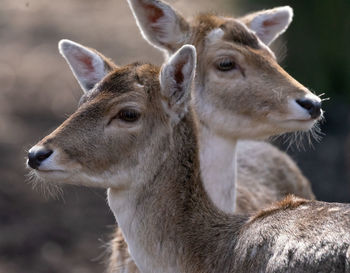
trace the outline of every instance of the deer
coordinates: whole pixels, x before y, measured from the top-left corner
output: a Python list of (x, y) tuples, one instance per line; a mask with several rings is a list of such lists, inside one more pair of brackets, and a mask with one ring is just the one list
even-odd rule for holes
[[(219, 208), (226, 212), (256, 210), (291, 193), (310, 200), (315, 198), (309, 183), (291, 159), (268, 143), (250, 141), (297, 130), (307, 131), (311, 129), (315, 122), (321, 115), (321, 100), (305, 88), (305, 96), (299, 99), (290, 98), (288, 107), (295, 110), (297, 116), (306, 110), (312, 118), (311, 124), (304, 123), (304, 118), (292, 120), (285, 128), (279, 130), (266, 124), (263, 119), (251, 119), (251, 114), (258, 108), (265, 108), (263, 115), (267, 115), (272, 104), (288, 96), (282, 83), (293, 79), (277, 64), (275, 55), (268, 46), (287, 29), (293, 19), (293, 9), (287, 6), (252, 13), (237, 19), (206, 14), (200, 14), (189, 22), (168, 4), (160, 0), (127, 0), (143, 37), (148, 43), (164, 52), (165, 56), (173, 53), (184, 44), (192, 44), (197, 48), (198, 57), (194, 93), (195, 108), (201, 122), (200, 131), (201, 142), (203, 146), (201, 150), (201, 165), (203, 175), (211, 176), (210, 183), (206, 183), (206, 188)], [(244, 196), (259, 183), (262, 192), (269, 192), (269, 201), (262, 196)], [(237, 178), (238, 174), (238, 199), (232, 186)], [(266, 162), (273, 154), (274, 160), (282, 159), (278, 163), (286, 162), (279, 167), (276, 161)], [(276, 77), (270, 77), (276, 69), (284, 72)], [(266, 52), (264, 57), (256, 53), (257, 49)], [(261, 177), (261, 173), (266, 173), (266, 169), (272, 174)], [(273, 101), (266, 99), (267, 96), (276, 96)], [(240, 200), (250, 199), (241, 206)], [(213, 147), (212, 143), (216, 143), (221, 148)], [(219, 173), (215, 165), (221, 166)], [(283, 180), (277, 173), (283, 173)], [(279, 117), (274, 117), (278, 123)], [(239, 161), (236, 168), (235, 161)]]
[(27, 163), (39, 180), (47, 184), (69, 184), (108, 189), (108, 203), (122, 231), (133, 259), (141, 272), (185, 272), (189, 273), (202, 272), (214, 273), (239, 272), (349, 272), (350, 218), (350, 204), (328, 203), (289, 196), (265, 209), (248, 214), (226, 213), (217, 207), (207, 193), (202, 178), (200, 164), (199, 118), (193, 108), (191, 89), (196, 69), (196, 49), (191, 45), (184, 45), (167, 60), (161, 68), (150, 64), (135, 63), (124, 66), (118, 66), (95, 50), (84, 48), (86, 55), (82, 55), (72, 46), (72, 42), (62, 41), (59, 46), (63, 52), (69, 52), (77, 57), (70, 64), (84, 92), (77, 110), (56, 129), (29, 150)]
[[(286, 31), (293, 18), (293, 9), (287, 6), (252, 13), (236, 19), (231, 17), (216, 16), (211, 14), (200, 14), (191, 21), (187, 20), (167, 3), (159, 0), (127, 0), (142, 35), (147, 42), (164, 52), (166, 57), (184, 44), (192, 44), (197, 48), (198, 62), (194, 87), (194, 108), (199, 117), (201, 172), (206, 189), (215, 204), (223, 211), (229, 213), (236, 212), (243, 213), (256, 211), (290, 194), (309, 199), (315, 198), (309, 182), (289, 156), (267, 142), (257, 141), (274, 135), (297, 130), (310, 130), (314, 125), (314, 121), (319, 119), (322, 112), (320, 99), (307, 90), (304, 96), (296, 99), (292, 96), (287, 107), (295, 110), (297, 116), (307, 110), (312, 120), (308, 125), (303, 118), (293, 120), (282, 129), (271, 128), (261, 117), (251, 119), (251, 114), (259, 108), (265, 108), (261, 116), (269, 115), (269, 108), (290, 95), (284, 85), (284, 81), (295, 81), (279, 67), (274, 54), (268, 46)], [(117, 230), (111, 244), (112, 251), (108, 272), (137, 272), (127, 254), (127, 247), (122, 238), (122, 233)], [(270, 75), (276, 69), (283, 72), (275, 77)], [(255, 53), (257, 49), (265, 52), (265, 57)], [(125, 271), (121, 269), (129, 264), (130, 270)], [(279, 115), (275, 117), (278, 123)]]

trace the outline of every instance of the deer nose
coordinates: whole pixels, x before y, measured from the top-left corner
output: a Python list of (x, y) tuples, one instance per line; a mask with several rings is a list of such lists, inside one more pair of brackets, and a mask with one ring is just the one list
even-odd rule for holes
[(44, 148), (41, 148), (37, 149), (31, 149), (28, 154), (28, 160), (27, 162), (30, 167), (34, 169), (38, 169), (38, 168), (43, 161), (44, 161), (51, 156), (50, 155), (54, 152), (52, 150)]
[(302, 107), (307, 110), (310, 115), (312, 119), (316, 119), (316, 118), (320, 117), (321, 113), (321, 102), (314, 100), (306, 98), (302, 98), (304, 99), (297, 99), (296, 102)]

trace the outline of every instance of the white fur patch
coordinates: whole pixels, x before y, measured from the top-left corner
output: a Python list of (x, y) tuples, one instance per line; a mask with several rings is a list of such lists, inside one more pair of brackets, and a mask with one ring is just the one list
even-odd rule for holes
[(234, 212), (236, 203), (236, 149), (237, 141), (225, 139), (209, 131), (207, 128), (203, 127), (199, 134), (200, 138), (200, 163), (202, 177), (205, 189), (213, 202), (220, 210), (230, 214)]
[(297, 103), (295, 99), (289, 99), (288, 102), (288, 107), (289, 111), (288, 115), (288, 119), (295, 120), (306, 120), (310, 119), (310, 115), (307, 110)]
[(341, 210), (341, 208), (339, 207), (333, 207), (335, 208), (331, 208), (327, 211), (332, 212), (336, 212)]
[(211, 30), (208, 34), (207, 33), (206, 40), (208, 44), (212, 44), (217, 42), (222, 39), (224, 35), (224, 31), (220, 28), (218, 28)]

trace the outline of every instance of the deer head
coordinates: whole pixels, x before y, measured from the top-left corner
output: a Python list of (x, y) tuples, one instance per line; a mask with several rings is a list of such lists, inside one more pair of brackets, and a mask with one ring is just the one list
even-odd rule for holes
[(196, 111), (202, 123), (216, 133), (229, 138), (259, 138), (298, 130), (305, 131), (311, 129), (321, 115), (321, 100), (279, 66), (273, 53), (268, 46), (280, 35), (286, 30), (292, 20), (293, 12), (290, 7), (280, 7), (253, 13), (237, 19), (206, 14), (197, 16), (191, 22), (185, 19), (169, 5), (159, 0), (128, 0), (130, 6), (144, 38), (151, 44), (163, 50), (168, 54), (172, 53), (184, 44), (193, 44), (197, 50), (198, 62), (196, 74), (194, 98)]
[(136, 63), (121, 67), (116, 65), (98, 52), (68, 40), (62, 40), (59, 44), (59, 50), (68, 63), (84, 92), (77, 110), (60, 126), (30, 149), (27, 163), (35, 172), (39, 178), (50, 181), (101, 187), (123, 188), (132, 186), (139, 178), (152, 177), (156, 169), (167, 157), (164, 147), (172, 147), (171, 137), (172, 129), (182, 118), (186, 112), (190, 99), (190, 89), (194, 73), (196, 60), (194, 46), (185, 45), (160, 69), (152, 65)]

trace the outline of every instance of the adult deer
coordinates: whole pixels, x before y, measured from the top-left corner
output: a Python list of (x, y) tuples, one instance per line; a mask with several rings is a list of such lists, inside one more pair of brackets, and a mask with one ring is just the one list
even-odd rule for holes
[[(248, 141), (237, 141), (244, 139), (255, 139), (297, 130), (308, 130), (320, 116), (320, 99), (298, 84), (304, 92), (301, 97), (292, 95), (295, 85), (290, 89), (290, 83), (295, 82), (277, 63), (274, 55), (268, 46), (287, 29), (292, 20), (293, 12), (290, 7), (282, 7), (253, 13), (238, 19), (207, 14), (198, 16), (192, 21), (186, 20), (168, 4), (157, 0), (127, 0), (130, 6), (144, 38), (152, 45), (163, 50), (166, 54), (171, 54), (184, 44), (192, 44), (197, 48), (198, 56), (194, 93), (195, 109), (199, 117), (201, 172), (203, 176), (205, 188), (216, 205), (225, 212), (249, 212), (258, 210), (284, 197), (290, 193), (309, 199), (314, 199), (310, 184), (295, 164), (287, 155), (266, 142)], [(121, 237), (121, 232), (117, 231), (112, 244), (112, 255), (109, 272), (117, 272), (113, 268), (122, 268), (119, 266), (131, 263), (126, 252), (126, 246)], [(277, 107), (282, 107), (277, 115), (272, 114)]]
[(76, 53), (77, 62), (72, 64), (75, 75), (86, 92), (81, 100), (79, 108), (59, 127), (30, 150), (28, 156), (28, 163), (39, 178), (51, 182), (108, 188), (108, 202), (124, 234), (132, 256), (141, 272), (187, 272), (211, 272), (342, 272), (349, 271), (350, 219), (350, 206), (298, 199), (290, 197), (270, 208), (251, 215), (226, 214), (218, 209), (208, 197), (200, 175), (199, 157), (196, 120), (190, 102), (190, 88), (195, 72), (195, 47), (185, 45), (160, 69), (152, 65), (136, 63), (122, 67), (117, 66), (97, 52), (87, 49), (90, 59), (71, 48), (72, 42), (61, 42), (61, 49)]

